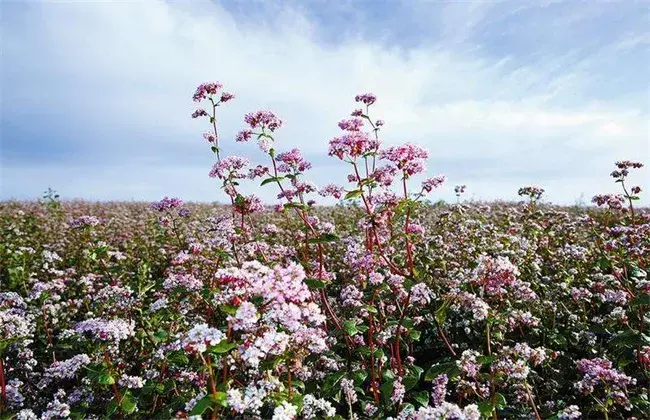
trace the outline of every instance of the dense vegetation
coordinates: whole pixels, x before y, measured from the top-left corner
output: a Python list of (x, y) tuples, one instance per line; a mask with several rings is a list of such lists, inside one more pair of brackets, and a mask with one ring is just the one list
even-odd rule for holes
[[(459, 203), (431, 205), (424, 199), (446, 181), (441, 175), (416, 183), (413, 178), (425, 172), (426, 150), (410, 144), (383, 149), (378, 136), (383, 122), (368, 117), (375, 95), (359, 95), (353, 117), (338, 124), (344, 133), (330, 142), (330, 155), (351, 165), (346, 188), (330, 184), (319, 189), (303, 179), (310, 166), (297, 149), (276, 153), (275, 137), (283, 123), (267, 110), (247, 115), (237, 141), (256, 140), (269, 165), (250, 166), (246, 158), (226, 155), (217, 135), (216, 109), (234, 98), (217, 83), (199, 86), (194, 101), (210, 103), (208, 109), (199, 109), (192, 115), (209, 123), (211, 130), (203, 134), (217, 160), (211, 172), (231, 202), (230, 206), (187, 204), (171, 197), (152, 204), (60, 202), (53, 194), (38, 202), (3, 202), (0, 209), (0, 417), (21, 419), (50, 418), (381, 418), (420, 419), (539, 418), (649, 418), (650, 336), (647, 332), (650, 285), (646, 273), (650, 259), (650, 211), (633, 207), (641, 188), (626, 186), (630, 172), (642, 165), (634, 162), (617, 162), (612, 176), (623, 193), (594, 196), (594, 208), (565, 208), (542, 204), (542, 188), (522, 187), (522, 203), (463, 203), (464, 186), (456, 186)], [(277, 188), (278, 205), (265, 207), (257, 196), (243, 194), (245, 180), (257, 188)], [(314, 201), (318, 194), (339, 199), (345, 204), (320, 208)]]

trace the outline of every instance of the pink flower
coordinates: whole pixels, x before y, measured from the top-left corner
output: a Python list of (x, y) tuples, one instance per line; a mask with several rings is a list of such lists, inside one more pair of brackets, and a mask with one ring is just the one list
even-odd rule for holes
[(356, 118), (355, 118), (347, 120), (343, 120), (338, 123), (338, 125), (342, 130), (347, 131), (360, 131), (363, 126), (364, 123), (362, 119)]
[(217, 94), (218, 90), (222, 88), (222, 84), (218, 82), (213, 82), (211, 83), (205, 83), (198, 86), (193, 96), (194, 102), (199, 102), (211, 95)]
[(446, 176), (441, 174), (436, 176), (432, 178), (425, 179), (422, 184), (422, 189), (426, 192), (430, 192), (435, 189), (436, 189), (446, 181)]
[(269, 111), (261, 110), (256, 112), (247, 114), (245, 115), (244, 120), (250, 127), (252, 129), (262, 128), (263, 129), (267, 129), (273, 132), (278, 128), (281, 128), (284, 124), (276, 115)]
[(320, 195), (325, 197), (327, 196), (331, 196), (335, 198), (336, 199), (340, 199), (344, 190), (342, 187), (337, 186), (333, 184), (329, 184), (322, 188), (319, 192)]
[(239, 132), (238, 132), (235, 138), (236, 142), (247, 142), (251, 138), (253, 134), (251, 130), (243, 130)]
[(204, 139), (210, 143), (215, 143), (216, 141), (216, 135), (214, 132), (210, 131), (203, 133), (203, 135)]
[(355, 101), (357, 102), (361, 102), (369, 106), (370, 105), (374, 104), (376, 100), (376, 95), (375, 95), (371, 93), (366, 93), (364, 94), (360, 94), (355, 96)]
[(244, 173), (239, 171), (249, 165), (249, 160), (245, 158), (236, 156), (229, 156), (219, 162), (215, 163), (209, 174), (211, 178), (217, 177), (222, 178), (229, 177), (237, 179), (247, 178)]
[(427, 150), (418, 146), (408, 143), (404, 144), (405, 145), (391, 147), (381, 152), (380, 157), (392, 162), (408, 176), (423, 172), (425, 168), (425, 164), (424, 160), (428, 158), (428, 154)]
[(229, 101), (235, 98), (235, 95), (232, 94), (227, 92), (223, 92), (219, 101), (224, 103)]
[(330, 141), (329, 156), (335, 156), (342, 160), (347, 156), (354, 159), (376, 149), (379, 143), (375, 140), (370, 140), (367, 133), (359, 131), (353, 131), (340, 137), (336, 137)]
[(256, 167), (249, 170), (248, 178), (250, 179), (254, 179), (260, 177), (261, 177), (269, 173), (269, 168), (261, 165), (257, 165)]
[(260, 212), (264, 211), (264, 206), (262, 200), (258, 197), (254, 195), (251, 195), (246, 197), (242, 196), (239, 196), (236, 198), (234, 206), (236, 211), (241, 214), (248, 214)]
[(279, 154), (276, 158), (277, 161), (283, 163), (278, 166), (278, 172), (289, 173), (293, 171), (298, 172), (303, 172), (311, 168), (311, 164), (303, 158), (299, 149), (295, 148), (288, 152)]
[(191, 117), (193, 118), (197, 118), (205, 116), (208, 116), (208, 113), (203, 109), (199, 108), (192, 113)]

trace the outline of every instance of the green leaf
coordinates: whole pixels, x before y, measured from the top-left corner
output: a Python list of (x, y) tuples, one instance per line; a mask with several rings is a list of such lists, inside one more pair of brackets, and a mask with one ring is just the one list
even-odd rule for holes
[(325, 283), (322, 281), (318, 279), (311, 278), (307, 278), (303, 280), (305, 281), (304, 282), (309, 288), (314, 289), (321, 289), (325, 287)]
[(442, 327), (444, 324), (446, 320), (447, 316), (447, 310), (449, 306), (449, 302), (445, 301), (440, 308), (438, 308), (435, 312), (435, 318), (437, 323)]
[(218, 307), (222, 312), (228, 315), (235, 315), (237, 311), (237, 307), (230, 305), (222, 305)]
[(394, 388), (394, 380), (388, 380), (381, 385), (380, 390), (381, 388), (381, 393), (383, 397), (385, 405), (390, 406), (393, 404), (391, 400), (391, 398)]
[(112, 417), (118, 409), (120, 407), (114, 397), (109, 402), (106, 407), (106, 414), (108, 417)]
[(446, 374), (450, 379), (455, 377), (460, 374), (460, 370), (456, 364), (457, 363), (453, 361), (451, 362), (440, 363), (432, 366), (427, 372), (425, 376), (425, 381), (431, 381), (438, 377), (438, 376), (442, 374)]
[(333, 391), (335, 387), (338, 383), (345, 375), (346, 371), (342, 371), (340, 372), (336, 372), (331, 374), (326, 377), (323, 383), (323, 390), (327, 393), (329, 393)]
[(358, 333), (359, 331), (354, 320), (343, 321), (343, 329), (348, 335), (352, 336)]
[(261, 181), (263, 182), (259, 185), (262, 186), (263, 186), (270, 183), (274, 183), (282, 181), (285, 177), (271, 177)]
[(189, 363), (189, 359), (185, 353), (186, 352), (180, 351), (172, 351), (174, 352), (170, 352), (166, 359), (171, 363), (175, 365), (186, 365)]
[(496, 396), (496, 405), (498, 409), (502, 409), (506, 407), (507, 407), (507, 402), (505, 396), (500, 393), (497, 393)]
[(642, 293), (638, 295), (635, 298), (630, 301), (630, 305), (634, 306), (649, 305), (650, 305), (650, 294), (646, 293)]
[(487, 401), (483, 401), (478, 404), (478, 408), (480, 412), (483, 417), (490, 417), (493, 411), (494, 411), (494, 407), (491, 402)]
[(423, 390), (416, 393), (413, 395), (414, 400), (422, 406), (428, 406), (430, 397), (428, 391)]
[(292, 202), (284, 204), (284, 208), (296, 208), (306, 210), (310, 208), (305, 204), (298, 202)]
[(120, 404), (121, 407), (124, 412), (128, 414), (134, 413), (137, 407), (137, 402), (133, 396), (130, 392), (131, 391), (127, 391), (122, 397)]
[(409, 332), (409, 336), (413, 341), (417, 341), (419, 340), (421, 336), (421, 332), (417, 330), (410, 330)]
[(193, 416), (198, 415), (202, 415), (207, 409), (211, 407), (213, 403), (211, 395), (206, 395), (198, 401), (189, 414)]
[(337, 235), (333, 234), (322, 234), (322, 235), (316, 238), (310, 238), (308, 242), (313, 244), (316, 243), (322, 243), (338, 241), (340, 239)]
[(353, 375), (354, 382), (356, 386), (359, 386), (364, 382), (368, 375), (367, 371), (363, 370), (357, 370)]
[(219, 354), (226, 353), (236, 347), (237, 347), (237, 344), (233, 342), (229, 342), (227, 341), (229, 340), (225, 339), (221, 341), (221, 342), (214, 346), (210, 346), (210, 351), (213, 353)]
[(354, 190), (349, 192), (345, 195), (344, 199), (352, 199), (360, 197), (362, 195), (362, 191), (360, 190)]
[(415, 387), (418, 383), (423, 372), (423, 369), (415, 365), (410, 368), (408, 373), (404, 376), (403, 383), (405, 387), (406, 391), (407, 391)]
[(496, 356), (494, 355), (489, 356), (485, 355), (484, 355), (477, 357), (477, 362), (481, 364), (482, 365), (490, 365), (495, 359), (496, 361)]
[(115, 380), (109, 373), (105, 372), (99, 375), (97, 379), (97, 382), (104, 385), (111, 385), (115, 383)]

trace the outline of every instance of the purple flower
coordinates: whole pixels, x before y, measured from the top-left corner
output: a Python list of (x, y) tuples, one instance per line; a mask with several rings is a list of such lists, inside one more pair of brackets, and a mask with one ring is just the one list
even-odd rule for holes
[(275, 114), (270, 111), (261, 110), (256, 112), (247, 114), (245, 115), (244, 120), (250, 127), (252, 129), (258, 129), (256, 128), (267, 129), (272, 132), (284, 125), (283, 121), (278, 118)]
[(211, 95), (215, 95), (222, 87), (222, 84), (218, 82), (213, 82), (211, 83), (204, 83), (198, 86), (193, 96), (194, 102), (199, 102)]
[(158, 202), (155, 202), (150, 205), (151, 209), (161, 212), (174, 208), (183, 207), (183, 201), (178, 198), (173, 198), (165, 197)]
[(355, 101), (357, 102), (361, 102), (369, 106), (370, 105), (374, 104), (376, 100), (377, 99), (375, 95), (371, 93), (366, 93), (364, 94), (360, 94), (355, 96)]

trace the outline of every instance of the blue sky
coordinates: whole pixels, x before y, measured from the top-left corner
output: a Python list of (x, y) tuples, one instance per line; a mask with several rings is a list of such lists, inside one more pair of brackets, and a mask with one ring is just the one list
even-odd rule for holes
[[(170, 2), (145, 0), (122, 2), (2, 2), (2, 96), (0, 198), (37, 198), (49, 185), (66, 198), (156, 200), (167, 194), (197, 201), (217, 201), (224, 197), (207, 174), (213, 158), (201, 135), (206, 126), (188, 117), (194, 108), (190, 97), (198, 82), (220, 80), (238, 99), (221, 110), (221, 133), (226, 153), (244, 155), (261, 164), (257, 148), (232, 142), (246, 111), (273, 109), (288, 123), (278, 137), (278, 150), (300, 147), (315, 165), (310, 177), (317, 185), (345, 181), (345, 167), (326, 155), (329, 139), (338, 133), (336, 123), (354, 109), (353, 95), (372, 90), (379, 98), (374, 115), (387, 121), (383, 136), (387, 145), (409, 141), (429, 148), (428, 175), (446, 173), (450, 184), (432, 198), (453, 199), (453, 184), (468, 184), (468, 198), (515, 199), (518, 187), (533, 184), (546, 188), (549, 201), (571, 204), (600, 192), (617, 191), (608, 175), (615, 160), (632, 159), (649, 163), (650, 2), (646, 1), (425, 1), (285, 1)], [(647, 166), (632, 179), (650, 186)], [(274, 191), (248, 188), (270, 200)]]

